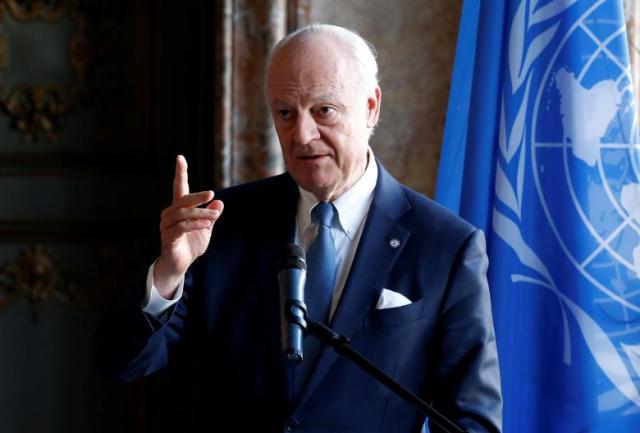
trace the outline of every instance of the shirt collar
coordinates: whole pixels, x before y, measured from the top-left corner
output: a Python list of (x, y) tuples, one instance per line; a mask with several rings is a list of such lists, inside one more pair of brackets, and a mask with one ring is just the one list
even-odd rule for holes
[[(364, 173), (348, 190), (344, 192), (332, 202), (337, 211), (341, 230), (342, 229), (349, 239), (353, 239), (356, 234), (359, 227), (366, 217), (377, 181), (378, 169), (371, 148), (368, 148), (368, 162)], [(319, 201), (312, 193), (299, 187), (300, 197), (297, 216), (299, 225), (304, 231), (311, 225), (311, 211)]]

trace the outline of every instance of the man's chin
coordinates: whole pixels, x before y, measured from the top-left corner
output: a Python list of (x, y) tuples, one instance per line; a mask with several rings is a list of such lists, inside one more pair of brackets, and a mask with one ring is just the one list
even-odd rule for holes
[(303, 189), (313, 194), (318, 200), (325, 201), (329, 200), (332, 189), (330, 182), (322, 181), (318, 179), (302, 179), (297, 181), (298, 185)]

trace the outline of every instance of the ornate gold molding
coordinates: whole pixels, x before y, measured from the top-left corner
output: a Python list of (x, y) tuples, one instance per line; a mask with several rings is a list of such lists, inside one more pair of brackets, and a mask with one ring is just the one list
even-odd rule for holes
[(0, 36), (0, 70), (4, 70), (6, 67), (6, 39), (4, 36)]
[(0, 19), (2, 12), (2, 6), (6, 9), (18, 20), (25, 21), (39, 19), (51, 22), (57, 20), (64, 12), (65, 4), (70, 2), (62, 0), (4, 0), (0, 2)]
[[(113, 277), (106, 278), (98, 285), (82, 289), (75, 279), (53, 259), (49, 251), (41, 245), (34, 245), (20, 252), (15, 260), (7, 262), (0, 267), (0, 308), (6, 307), (21, 296), (28, 299), (31, 313), (34, 321), (38, 321), (44, 302), (51, 299), (67, 304), (88, 307), (96, 305), (104, 299), (108, 291), (112, 289), (117, 280), (122, 278), (121, 268), (110, 263), (116, 270)], [(114, 262), (113, 251), (103, 251), (101, 254), (106, 261)]]
[(115, 289), (131, 279), (131, 275), (137, 274), (144, 266), (148, 266), (146, 258), (153, 256), (149, 248), (148, 238), (144, 237), (122, 243), (107, 242), (88, 245), (82, 258), (74, 254), (74, 269), (68, 268), (55, 259), (51, 249), (40, 244), (31, 245), (20, 251), (15, 258), (0, 263), (0, 309), (8, 306), (18, 299), (25, 298), (29, 301), (29, 309), (34, 321), (38, 321), (45, 301), (53, 301), (85, 310), (103, 309), (107, 300)]
[(37, 321), (42, 303), (51, 296), (57, 294), (61, 286), (61, 271), (42, 246), (34, 246), (20, 253), (16, 260), (4, 265), (0, 270), (0, 292), (5, 296), (0, 299), (0, 307), (4, 307), (19, 296), (25, 296), (29, 301), (33, 319)]
[[(85, 78), (90, 56), (90, 45), (86, 36), (85, 19), (79, 10), (79, 1), (49, 0), (0, 0), (0, 21), (4, 18), (4, 13), (9, 13), (15, 20), (24, 22), (35, 20), (42, 20), (53, 23), (67, 14), (72, 18), (77, 28), (75, 33), (71, 35), (68, 44), (68, 58), (70, 69), (75, 74), (75, 80), (68, 90), (56, 84), (26, 83), (18, 84), (7, 90), (0, 84), (0, 108), (12, 119), (12, 125), (29, 143), (41, 138), (48, 142), (56, 141), (60, 128), (61, 119), (77, 101), (85, 89)], [(6, 70), (6, 46), (10, 35), (4, 35), (0, 40), (0, 66)]]
[(25, 137), (27, 141), (32, 142), (41, 137), (48, 142), (55, 141), (59, 127), (59, 120), (69, 107), (69, 101), (62, 89), (54, 85), (31, 86), (25, 85), (19, 85), (12, 88), (10, 92), (2, 100), (4, 110), (12, 117), (13, 127)]

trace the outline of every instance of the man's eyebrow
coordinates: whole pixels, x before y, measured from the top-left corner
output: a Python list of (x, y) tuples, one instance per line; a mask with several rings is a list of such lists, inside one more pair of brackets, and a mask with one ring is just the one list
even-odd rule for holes
[[(313, 98), (313, 104), (322, 103), (329, 103), (340, 106), (344, 105), (342, 102), (341, 98), (334, 94), (324, 94)], [(293, 104), (285, 100), (279, 99), (274, 99), (270, 101), (270, 105), (274, 107), (289, 107)]]
[(290, 104), (286, 101), (279, 99), (275, 99), (270, 102), (270, 103), (272, 106), (276, 106), (280, 107), (285, 106), (289, 106)]

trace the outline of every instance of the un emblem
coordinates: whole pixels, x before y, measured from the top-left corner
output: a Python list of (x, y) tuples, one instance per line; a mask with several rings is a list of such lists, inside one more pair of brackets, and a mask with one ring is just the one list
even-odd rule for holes
[[(533, 111), (532, 161), (536, 187), (548, 221), (564, 252), (574, 265), (601, 293), (595, 301), (613, 318), (622, 323), (633, 323), (640, 318), (640, 152), (635, 114), (634, 98), (627, 60), (624, 23), (606, 23), (610, 32), (603, 41), (601, 36), (603, 24), (587, 15), (576, 22), (554, 54), (543, 79)], [(584, 47), (580, 56), (559, 56), (570, 47)], [(599, 33), (593, 29), (597, 24)]]
[[(624, 21), (600, 16), (605, 0), (586, 2), (567, 2), (543, 13), (532, 13), (527, 1), (521, 3), (511, 23), (508, 58), (510, 90), (503, 95), (499, 145), (501, 155), (496, 168), (496, 204), (492, 221), (493, 231), (511, 247), (527, 271), (510, 275), (513, 282), (540, 286), (554, 293), (561, 307), (565, 350), (564, 363), (571, 364), (571, 346), (584, 345), (591, 354), (595, 365), (607, 380), (598, 380), (602, 386), (598, 403), (601, 411), (618, 411), (625, 416), (640, 413), (640, 196), (640, 146), (633, 89), (630, 77)], [(571, 333), (569, 323), (572, 318), (580, 332), (580, 338)], [(528, 31), (535, 25), (545, 29), (532, 36)]]

